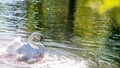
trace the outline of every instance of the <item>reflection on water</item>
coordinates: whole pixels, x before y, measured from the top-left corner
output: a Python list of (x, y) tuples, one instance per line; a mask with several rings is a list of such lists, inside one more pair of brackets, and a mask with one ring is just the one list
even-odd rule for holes
[[(106, 15), (99, 15), (99, 13), (90, 7), (85, 4), (88, 2), (84, 3), (83, 4), (83, 0), (31, 0), (5, 0), (0, 2), (0, 48), (2, 48), (0, 54), (2, 54), (5, 49), (4, 49), (10, 41), (19, 36), (22, 36), (24, 40), (25, 39), (29, 36), (29, 34), (35, 31), (38, 31), (43, 33), (46, 42), (45, 43), (47, 50), (45, 57), (41, 61), (34, 64), (29, 64), (13, 61), (9, 60), (15, 56), (6, 58), (6, 56), (5, 55), (1, 56), (2, 60), (0, 60), (0, 66), (8, 68), (7, 66), (10, 66), (11, 68), (15, 67), (24, 68), (24, 67), (33, 68), (33, 66), (39, 66), (34, 68), (36, 68), (41, 67), (48, 68), (57, 68), (61, 66), (65, 67), (74, 68), (119, 68), (120, 64), (119, 65), (120, 59), (120, 52), (119, 54), (120, 49), (120, 45), (119, 39), (120, 35), (119, 28), (120, 28), (119, 24), (120, 20), (118, 19), (120, 16), (119, 11), (120, 13), (118, 6), (117, 8), (113, 8), (107, 11), (106, 10)], [(41, 64), (41, 66), (38, 65)], [(22, 65), (23, 67), (20, 66)]]

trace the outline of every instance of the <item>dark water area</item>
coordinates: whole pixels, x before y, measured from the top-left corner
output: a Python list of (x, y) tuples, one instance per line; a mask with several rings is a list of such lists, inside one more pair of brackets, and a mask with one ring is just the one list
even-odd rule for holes
[[(17, 1), (13, 0), (11, 1), (8, 0), (4, 1), (0, 1), (0, 37), (1, 35), (0, 41), (0, 45), (4, 44), (18, 36), (22, 36), (25, 39), (33, 32), (37, 31), (42, 33), (44, 37), (45, 41), (45, 46), (49, 49), (47, 50), (51, 52), (57, 54), (58, 52), (62, 54), (63, 55), (68, 54), (65, 52), (68, 52), (76, 56), (73, 58), (77, 58), (81, 57), (87, 60), (90, 60), (94, 62), (92, 66), (86, 67), (83, 68), (119, 68), (120, 66), (120, 19), (119, 21), (120, 15), (120, 6), (118, 7), (114, 7), (106, 11), (105, 14), (101, 15), (96, 11), (90, 7), (91, 6), (86, 5), (87, 1), (79, 0), (15, 0)], [(7, 42), (2, 42), (5, 41)]]

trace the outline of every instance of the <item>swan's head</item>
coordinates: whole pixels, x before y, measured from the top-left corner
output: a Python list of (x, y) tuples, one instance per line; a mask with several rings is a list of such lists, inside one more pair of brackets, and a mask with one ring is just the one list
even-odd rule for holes
[(42, 34), (38, 32), (35, 32), (31, 34), (31, 36), (38, 40), (40, 40), (42, 43), (44, 41), (43, 36)]

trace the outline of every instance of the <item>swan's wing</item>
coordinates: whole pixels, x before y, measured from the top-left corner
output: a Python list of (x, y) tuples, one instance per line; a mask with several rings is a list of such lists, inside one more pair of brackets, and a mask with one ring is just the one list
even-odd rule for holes
[(32, 48), (30, 44), (26, 43), (23, 44), (15, 51), (19, 54), (24, 55), (24, 57), (29, 58), (31, 58), (35, 56), (34, 52), (35, 53), (37, 52), (33, 49), (35, 48)]
[(9, 43), (6, 50), (8, 54), (16, 54), (16, 49), (22, 44), (21, 37), (17, 37), (17, 38), (13, 40), (13, 41)]
[(28, 52), (28, 48), (30, 51), (30, 47), (31, 48), (29, 44), (25, 43), (21, 44), (16, 50), (16, 52), (19, 54), (25, 54), (26, 52), (27, 50)]
[(42, 47), (41, 45), (41, 49), (32, 47), (30, 44), (26, 43), (22, 45), (15, 51), (19, 54), (22, 54), (23, 55), (27, 58), (35, 58), (39, 56), (39, 55), (43, 55), (45, 52), (45, 47)]

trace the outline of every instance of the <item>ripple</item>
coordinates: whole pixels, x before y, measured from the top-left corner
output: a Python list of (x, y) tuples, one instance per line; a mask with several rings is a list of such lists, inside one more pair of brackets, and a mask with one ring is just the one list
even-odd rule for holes
[(3, 68), (3, 67), (8, 68), (89, 68), (89, 62), (90, 64), (89, 60), (84, 60), (86, 59), (76, 57), (70, 53), (68, 52), (59, 50), (57, 51), (54, 49), (52, 49), (52, 50), (48, 48), (43, 58), (29, 59), (33, 62), (31, 63), (30, 63), (26, 61), (18, 61), (17, 59), (18, 57), (14, 55), (11, 56), (6, 54), (5, 52), (6, 46), (4, 46), (0, 45), (1, 50), (0, 51), (0, 66)]
[(72, 58), (68, 58), (68, 57), (62, 55), (60, 56), (56, 54), (48, 53), (46, 53), (44, 57), (45, 58), (40, 59), (36, 59), (39, 61), (35, 61), (37, 62), (30, 64), (31, 63), (27, 63), (23, 61), (17, 61), (16, 58), (18, 57), (14, 56), (2, 55), (0, 55), (0, 65), (5, 66), (6, 66), (6, 68), (12, 67), (27, 68), (88, 68), (88, 61), (86, 60), (82, 60), (78, 61)]

